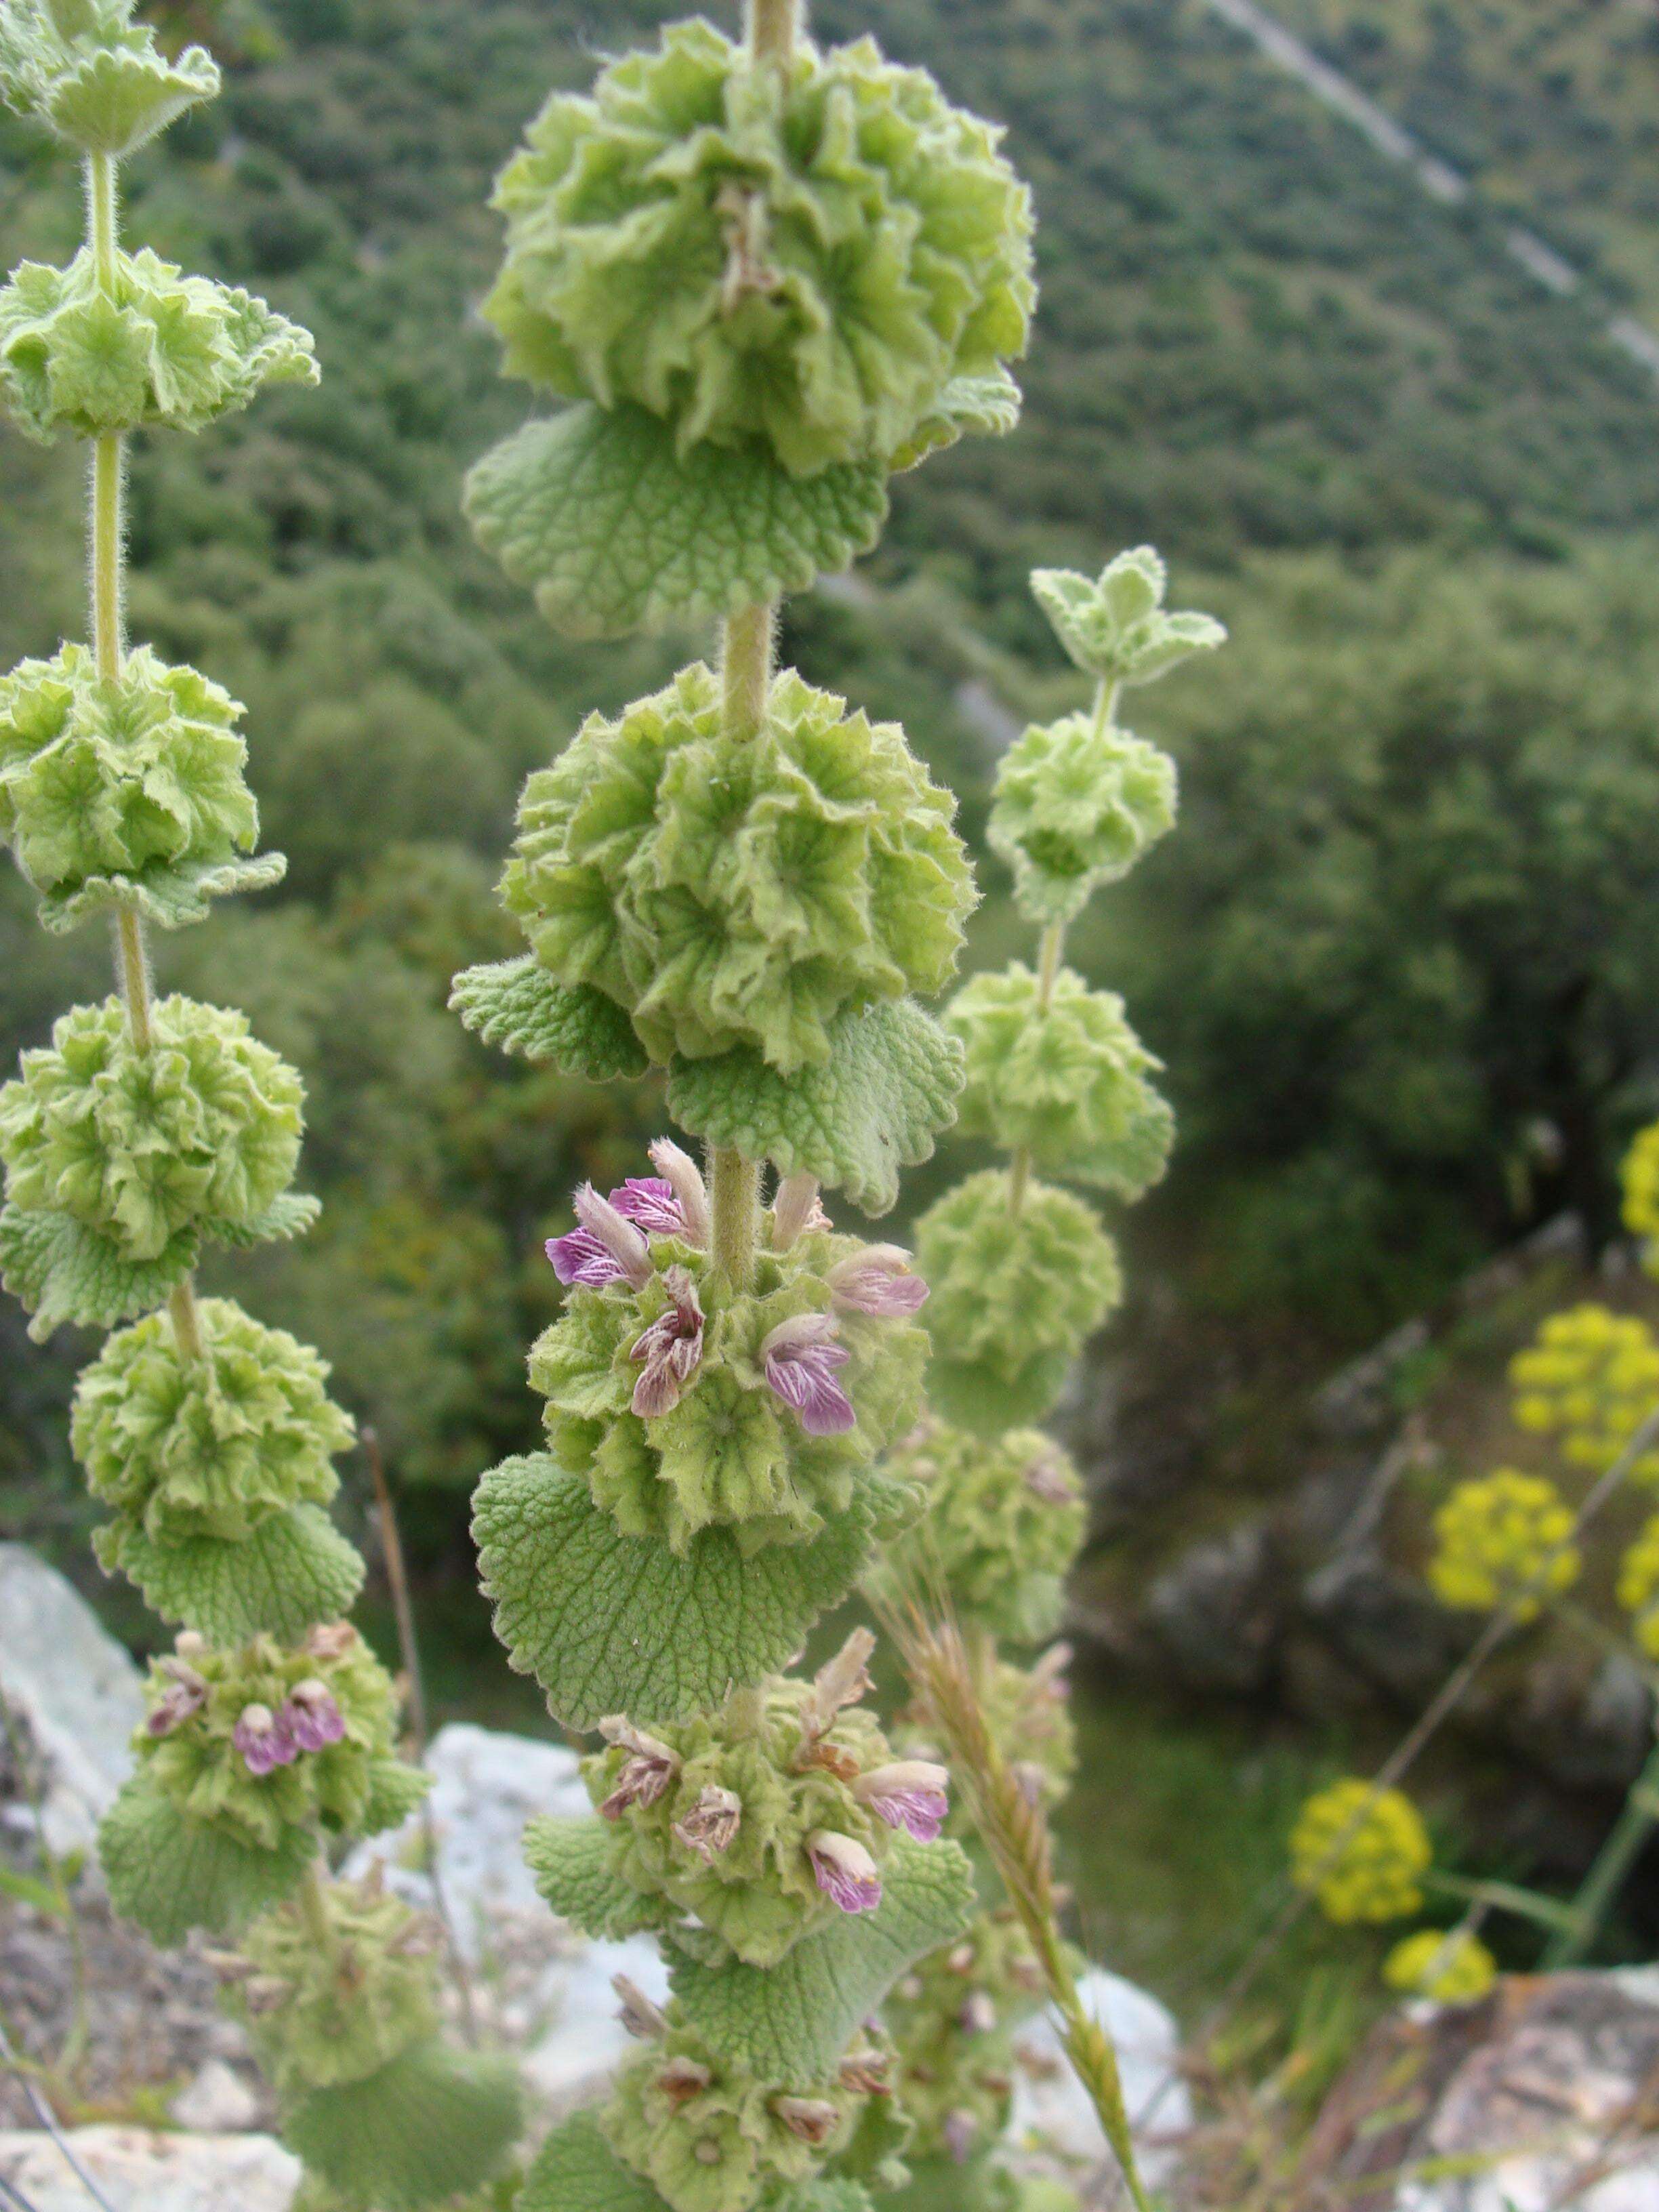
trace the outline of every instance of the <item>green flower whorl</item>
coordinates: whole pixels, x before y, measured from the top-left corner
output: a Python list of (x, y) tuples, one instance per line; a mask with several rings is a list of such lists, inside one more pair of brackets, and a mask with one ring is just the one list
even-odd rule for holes
[(945, 1025), (964, 1043), (967, 1076), (958, 1125), (963, 1135), (988, 1137), (1006, 1151), (1026, 1150), (1036, 1171), (1103, 1186), (1128, 1200), (1139, 1197), (1163, 1176), (1174, 1140), (1173, 1112), (1147, 1079), (1162, 1064), (1138, 1042), (1117, 994), (1090, 989), (1073, 970), (1061, 969), (1045, 1008), (1038, 977), (1017, 962), (1005, 972), (972, 977), (945, 1011)]
[(704, 1057), (749, 1045), (785, 1074), (829, 1057), (828, 1022), (842, 1008), (940, 988), (952, 970), (974, 895), (948, 793), (932, 783), (895, 725), (875, 723), (788, 672), (775, 678), (762, 729), (740, 741), (722, 734), (720, 684), (699, 664), (612, 722), (594, 714), (551, 767), (531, 776), (519, 810), (520, 833), (501, 890), (541, 963), (562, 985), (592, 984), (624, 1008), (652, 1058)]
[(0, 389), (21, 428), (46, 441), (64, 431), (83, 440), (157, 426), (192, 432), (250, 402), (264, 382), (318, 380), (311, 337), (248, 293), (181, 272), (148, 249), (118, 255), (113, 298), (100, 290), (92, 252), (87, 247), (65, 268), (22, 262), (0, 295)]
[(999, 1638), (1034, 1644), (1053, 1634), (1060, 1623), (1063, 1582), (1084, 1540), (1088, 1511), (1073, 1462), (1054, 1441), (1035, 1429), (1012, 1430), (988, 1439), (927, 1421), (887, 1462), (889, 1473), (921, 1486), (927, 1503), (915, 1527), (884, 1549), (866, 1588), (901, 1589), (914, 1577), (923, 1589), (941, 1577), (956, 1614)]
[(131, 1044), (120, 999), (70, 1010), (55, 1024), (52, 1046), (23, 1053), (21, 1076), (0, 1089), (0, 1144), (9, 1199), (21, 1211), (58, 1211), (113, 1240), (131, 1259), (156, 1259), (180, 1231), (236, 1232), (257, 1222), (289, 1184), (299, 1155), (303, 1090), (298, 1073), (253, 1037), (243, 1014), (173, 995), (153, 1006), (151, 1050), (141, 1055)]
[(204, 1299), (198, 1309), (203, 1347), (200, 1358), (183, 1358), (166, 1317), (157, 1314), (111, 1336), (77, 1382), (70, 1441), (94, 1494), (159, 1543), (200, 1536), (239, 1540), (272, 1515), (300, 1504), (327, 1505), (338, 1487), (331, 1457), (352, 1443), (355, 1424), (326, 1395), (327, 1365), (315, 1352), (283, 1331), (264, 1327), (228, 1300)]
[(1069, 921), (1080, 912), (1095, 889), (1121, 878), (1175, 823), (1177, 778), (1173, 760), (1157, 747), (1114, 726), (1101, 729), (1089, 713), (1077, 713), (1050, 725), (1030, 725), (1003, 758), (997, 776), (987, 842), (1014, 871), (1016, 897), (1026, 915), (1042, 923)]
[(507, 217), (507, 260), (484, 310), (507, 342), (506, 368), (565, 397), (638, 404), (671, 424), (680, 452), (697, 441), (763, 441), (785, 469), (802, 477), (846, 460), (906, 461), (933, 441), (956, 379), (1006, 379), (1002, 363), (1024, 353), (1034, 299), (1029, 195), (998, 150), (998, 130), (950, 106), (929, 75), (888, 64), (870, 39), (823, 53), (803, 42), (785, 78), (702, 21), (670, 27), (653, 52), (631, 53), (601, 70), (590, 95), (555, 93), (498, 182), (495, 204)]
[(896, 2055), (893, 2091), (915, 2129), (911, 2148), (917, 2159), (945, 2155), (958, 2164), (1004, 2138), (1010, 2118), (1016, 2063), (1012, 2031), (1042, 2004), (1045, 1990), (1042, 1972), (1010, 1906), (981, 1916), (961, 1939), (929, 1954), (896, 1984), (883, 2011)]
[(101, 680), (87, 648), (67, 643), (51, 660), (25, 659), (0, 682), (0, 836), (11, 840), (18, 866), (42, 897), (42, 920), (61, 928), (120, 901), (140, 904), (152, 920), (196, 919), (202, 910), (197, 884), (216, 890), (274, 879), (282, 864), (274, 858), (251, 866), (239, 857), (252, 853), (259, 830), (257, 805), (242, 776), (247, 748), (234, 727), (243, 709), (227, 692), (189, 667), (169, 667), (147, 646), (130, 653), (117, 679)]
[(931, 1289), (928, 1320), (933, 1350), (928, 1372), (928, 1393), (948, 1419), (976, 1431), (999, 1435), (1011, 1422), (1032, 1419), (1049, 1407), (1082, 1344), (1119, 1302), (1121, 1285), (1115, 1247), (1091, 1208), (1068, 1193), (1039, 1182), (1028, 1185), (1018, 1215), (1010, 1213), (1010, 1178), (1001, 1170), (987, 1170), (967, 1179), (935, 1202), (916, 1224), (917, 1269)]

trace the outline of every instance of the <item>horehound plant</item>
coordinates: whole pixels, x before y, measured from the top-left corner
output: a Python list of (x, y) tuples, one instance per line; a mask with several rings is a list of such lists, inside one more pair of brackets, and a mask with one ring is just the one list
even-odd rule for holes
[(0, 1148), (6, 1179), (0, 1262), (39, 1339), (63, 1322), (112, 1331), (76, 1386), (70, 1440), (96, 1498), (111, 1510), (94, 1542), (106, 1570), (125, 1573), (179, 1635), (150, 1672), (136, 1770), (100, 1827), (99, 1852), (112, 1904), (164, 1944), (204, 1930), (277, 2098), (283, 2135), (306, 2165), (302, 2212), (412, 2212), (482, 2185), (517, 2136), (519, 2094), (511, 2069), (449, 2049), (439, 2034), (439, 1948), (433, 1927), (376, 1885), (331, 1880), (327, 1848), (397, 1824), (422, 1795), (426, 1778), (398, 1758), (395, 1685), (343, 1614), (359, 1593), (363, 1562), (327, 1518), (353, 1424), (326, 1394), (327, 1366), (313, 1350), (196, 1286), (197, 1264), (212, 1246), (243, 1248), (305, 1231), (317, 1206), (289, 1189), (301, 1143), (301, 1079), (233, 1011), (152, 994), (146, 933), (201, 921), (212, 898), (276, 882), (282, 857), (261, 855), (236, 702), (209, 678), (124, 637), (123, 447), (133, 432), (204, 428), (271, 380), (315, 380), (310, 337), (255, 299), (118, 244), (118, 161), (219, 84), (202, 47), (168, 58), (125, 0), (9, 0), (0, 14), (0, 92), (84, 159), (88, 242), (65, 269), (24, 263), (0, 295), (0, 392), (26, 433), (90, 445), (90, 637), (0, 678), (0, 823), (50, 930), (112, 922), (118, 990), (101, 1005), (73, 1008), (0, 1093)]
[(1111, 2048), (1079, 2002), (1071, 1963), (1059, 1936), (1045, 1816), (1066, 1793), (1074, 1761), (1060, 1644), (1023, 1668), (998, 1649), (1043, 1644), (1060, 1626), (1063, 1583), (1086, 1532), (1082, 1483), (1067, 1454), (1033, 1424), (1050, 1410), (1081, 1346), (1118, 1301), (1115, 1248), (1093, 1208), (1060, 1180), (1133, 1201), (1162, 1176), (1173, 1140), (1173, 1115), (1153, 1085), (1158, 1066), (1128, 1026), (1122, 1002), (1064, 965), (1066, 934), (1097, 890), (1122, 878), (1174, 823), (1176, 777), (1169, 757), (1119, 725), (1121, 696), (1224, 639), (1209, 617), (1166, 611), (1164, 563), (1145, 546), (1118, 556), (1094, 580), (1073, 572), (1037, 571), (1032, 588), (1069, 655), (1095, 682), (1090, 708), (1025, 731), (1000, 765), (989, 841), (1013, 872), (1016, 903), (1041, 933), (1036, 962), (975, 976), (955, 995), (944, 1020), (965, 1050), (960, 1127), (1003, 1150), (1007, 1165), (971, 1176), (935, 1203), (917, 1225), (918, 1267), (931, 1288), (930, 1413), (888, 1465), (922, 1486), (927, 1507), (916, 1526), (889, 1547), (866, 1583), (898, 1643), (919, 1698), (905, 1749), (948, 1753), (965, 1802), (953, 1818), (981, 1866), (981, 1911), (969, 1933), (901, 1980), (887, 2010), (898, 2054), (898, 2092), (918, 2112), (913, 2201), (990, 2212), (1017, 2199), (1001, 2154), (1011, 2116), (1019, 2021), (1047, 1998), (1058, 2006), (1069, 2051), (1139, 2194)]

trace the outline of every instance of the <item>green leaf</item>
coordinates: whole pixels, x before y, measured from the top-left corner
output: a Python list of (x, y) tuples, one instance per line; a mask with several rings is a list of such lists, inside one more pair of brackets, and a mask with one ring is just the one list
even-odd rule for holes
[(417, 2042), (374, 2074), (299, 2098), (282, 2115), (281, 2136), (310, 2168), (342, 2193), (372, 2202), (379, 2212), (414, 2212), (480, 2185), (509, 2154), (523, 2124), (523, 2096), (516, 2069), (504, 2060), (456, 2049), (434, 2037)]
[(566, 1073), (596, 1083), (641, 1076), (648, 1062), (623, 1008), (592, 986), (561, 984), (529, 953), (514, 959), (471, 967), (455, 976), (448, 1004), (483, 1042), (535, 1062), (552, 1062)]
[(146, 1261), (128, 1260), (112, 1239), (64, 1213), (49, 1210), (25, 1210), (9, 1205), (0, 1210), (0, 1282), (33, 1315), (27, 1333), (35, 1342), (43, 1341), (64, 1322), (107, 1329), (156, 1308), (195, 1265), (200, 1240), (192, 1228), (176, 1232), (160, 1257)]
[(159, 867), (141, 875), (92, 876), (83, 879), (68, 894), (49, 891), (39, 901), (39, 916), (45, 928), (60, 934), (117, 908), (125, 907), (156, 926), (169, 931), (204, 920), (213, 897), (263, 890), (281, 882), (287, 871), (287, 858), (278, 852), (252, 858)]
[(750, 1159), (770, 1159), (781, 1175), (810, 1172), (873, 1215), (889, 1211), (897, 1196), (899, 1169), (928, 1158), (938, 1132), (951, 1123), (963, 1082), (963, 1048), (915, 1001), (903, 998), (839, 1014), (829, 1025), (829, 1059), (783, 1077), (751, 1048), (741, 1048), (706, 1060), (678, 1057), (670, 1063), (666, 1095), (670, 1112), (684, 1128), (718, 1146), (735, 1148)]
[(592, 2112), (580, 2112), (572, 2116), (549, 2137), (532, 2166), (516, 2203), (515, 2212), (668, 2212), (664, 2200), (648, 2183), (629, 2170), (607, 2143)]
[(732, 1685), (750, 1686), (787, 1662), (818, 1613), (840, 1601), (859, 1573), (870, 1541), (870, 1516), (860, 1502), (807, 1543), (769, 1545), (745, 1559), (728, 1529), (705, 1529), (693, 1537), (683, 1559), (657, 1539), (625, 1536), (611, 1516), (593, 1504), (586, 1479), (544, 1453), (507, 1461), (484, 1476), (476, 1494), (473, 1533), (479, 1549), (483, 1588), (495, 1606), (495, 1631), (515, 1670), (535, 1674), (554, 1714), (569, 1726), (584, 1729), (621, 1711), (645, 1725), (718, 1705)]
[(828, 2079), (861, 2021), (878, 2010), (894, 1982), (920, 1957), (958, 1936), (971, 1921), (977, 1905), (972, 1869), (961, 1848), (949, 1840), (924, 1844), (897, 1832), (883, 1864), (883, 1902), (871, 1915), (840, 1915), (820, 1932), (803, 1938), (771, 1971), (728, 1962), (714, 1968), (680, 1955), (671, 1964), (671, 1984), (690, 2021), (717, 2055), (769, 2078), (803, 2084)]
[(1018, 424), (1022, 403), (1020, 389), (1006, 367), (1000, 364), (988, 374), (957, 376), (944, 388), (936, 410), (924, 420), (891, 459), (890, 465), (896, 471), (908, 471), (933, 452), (951, 446), (964, 434), (1008, 435)]
[(165, 1948), (181, 1943), (193, 1927), (220, 1934), (230, 1932), (293, 1893), (315, 1857), (315, 1838), (303, 1828), (285, 1829), (279, 1846), (268, 1850), (185, 1813), (148, 1776), (140, 1772), (125, 1783), (99, 1827), (98, 1852), (112, 1905), (117, 1913), (137, 1923)]
[(788, 2190), (769, 2204), (766, 2212), (874, 2212), (871, 2197), (858, 2183), (844, 2179), (817, 2179)]
[(464, 502), (477, 538), (516, 581), (532, 588), (543, 615), (569, 635), (607, 637), (691, 618), (708, 618), (805, 588), (819, 573), (841, 571), (876, 544), (888, 508), (884, 468), (875, 461), (836, 465), (807, 477), (793, 477), (757, 442), (728, 447), (703, 441), (677, 459), (672, 430), (655, 416), (631, 405), (605, 410), (586, 401), (524, 428), (477, 463), (468, 477)]
[(122, 155), (135, 150), (193, 104), (217, 96), (220, 74), (204, 49), (192, 46), (171, 64), (157, 52), (140, 53), (119, 50), (100, 52), (58, 80), (42, 111), (54, 131), (86, 151)]
[(635, 1888), (612, 1869), (611, 1842), (604, 1823), (595, 1816), (548, 1816), (533, 1819), (526, 1829), (521, 1849), (539, 1893), (552, 1911), (588, 1936), (617, 1940), (662, 1925), (663, 1902)]
[(125, 1574), (162, 1619), (193, 1628), (218, 1645), (239, 1644), (264, 1632), (290, 1640), (314, 1624), (343, 1616), (356, 1601), (365, 1573), (362, 1559), (316, 1504), (301, 1504), (264, 1520), (242, 1541), (198, 1536), (175, 1544), (155, 1541), (133, 1522), (108, 1523), (94, 1539), (105, 1569)]
[(248, 1249), (270, 1242), (289, 1242), (310, 1231), (321, 1213), (321, 1201), (313, 1194), (289, 1192), (281, 1194), (261, 1212), (245, 1221), (216, 1220), (206, 1224), (206, 1234), (216, 1243), (237, 1249)]

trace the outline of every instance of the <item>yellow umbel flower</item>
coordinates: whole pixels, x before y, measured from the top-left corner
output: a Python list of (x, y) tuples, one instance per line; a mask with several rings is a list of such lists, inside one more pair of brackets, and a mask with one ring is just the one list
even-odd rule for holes
[(1621, 1169), (1624, 1195), (1622, 1212), (1625, 1224), (1633, 1234), (1648, 1240), (1643, 1259), (1651, 1273), (1659, 1256), (1659, 1121), (1638, 1133), (1626, 1156)]
[(1642, 1650), (1653, 1658), (1659, 1659), (1659, 1515), (1650, 1519), (1623, 1556), (1616, 1591), (1619, 1604), (1632, 1614), (1632, 1635)]
[(1371, 1784), (1349, 1777), (1312, 1796), (1303, 1807), (1290, 1840), (1292, 1879), (1299, 1887), (1312, 1893), (1328, 1918), (1336, 1923), (1383, 1922), (1415, 1913), (1424, 1902), (1419, 1881), (1431, 1863), (1432, 1848), (1423, 1820), (1410, 1800), (1396, 1789), (1374, 1794)]
[(1497, 1963), (1485, 1944), (1468, 1930), (1424, 1929), (1404, 1939), (1391, 1950), (1382, 1969), (1384, 1979), (1392, 1987), (1444, 2003), (1469, 2003), (1486, 1995), (1497, 1978)]
[[(1586, 1303), (1547, 1319), (1531, 1346), (1516, 1356), (1510, 1367), (1513, 1419), (1521, 1428), (1556, 1437), (1568, 1463), (1599, 1474), (1614, 1464), (1638, 1429), (1659, 1409), (1659, 1344), (1644, 1321)], [(1659, 1483), (1659, 1449), (1641, 1454), (1630, 1470), (1633, 1480)], [(1655, 1154), (1655, 1174), (1659, 1176), (1659, 1152)]]
[(1428, 1569), (1428, 1581), (1441, 1601), (1452, 1608), (1487, 1611), (1514, 1602), (1517, 1621), (1536, 1618), (1543, 1598), (1566, 1590), (1577, 1578), (1582, 1561), (1569, 1542), (1575, 1524), (1572, 1510), (1548, 1480), (1504, 1468), (1486, 1478), (1460, 1484), (1434, 1516), (1437, 1548)]

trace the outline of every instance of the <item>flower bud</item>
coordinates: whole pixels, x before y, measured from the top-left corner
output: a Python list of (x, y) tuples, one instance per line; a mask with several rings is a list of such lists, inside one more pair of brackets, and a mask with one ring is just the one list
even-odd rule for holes
[(648, 1154), (654, 1167), (672, 1188), (684, 1218), (684, 1233), (690, 1243), (706, 1248), (710, 1237), (710, 1218), (708, 1194), (703, 1178), (693, 1158), (671, 1139), (663, 1137), (651, 1143)]
[(628, 2033), (641, 2040), (658, 2040), (668, 2033), (668, 2020), (661, 2009), (628, 1977), (619, 1973), (612, 1978), (611, 1987), (620, 2001), (618, 2017)]
[(799, 1173), (785, 1178), (779, 1183), (773, 1202), (772, 1247), (776, 1252), (787, 1252), (805, 1231), (826, 1228), (830, 1224), (819, 1200), (819, 1178), (806, 1173)]

